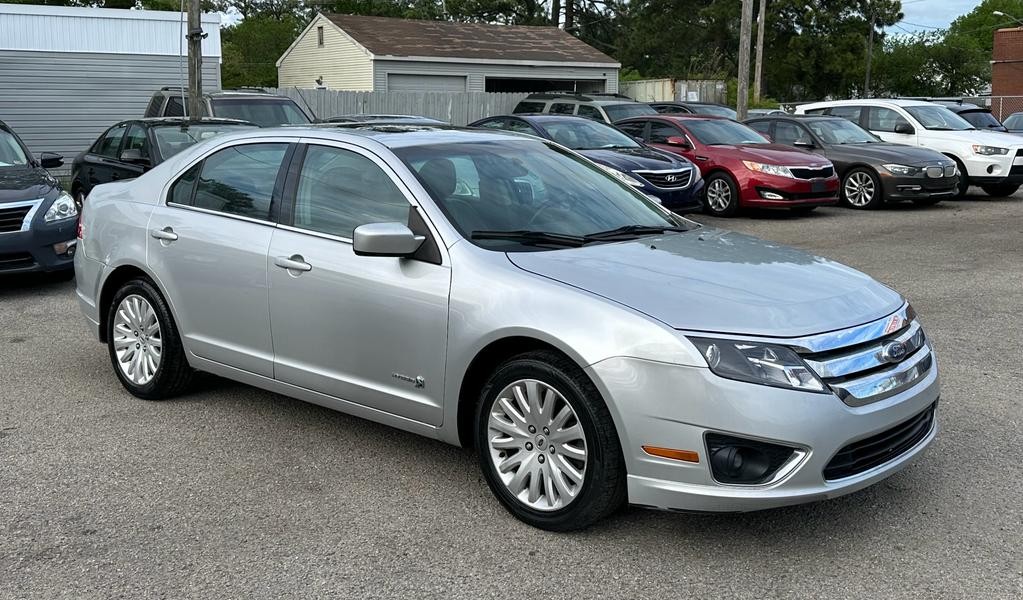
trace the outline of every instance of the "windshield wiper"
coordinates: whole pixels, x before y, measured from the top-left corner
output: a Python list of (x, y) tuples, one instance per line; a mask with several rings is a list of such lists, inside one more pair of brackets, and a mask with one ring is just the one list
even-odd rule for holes
[(621, 227), (605, 231), (598, 232), (586, 235), (583, 239), (590, 240), (606, 240), (620, 237), (657, 234), (668, 232), (685, 232), (690, 230), (688, 228), (675, 226), (626, 225)]
[(573, 247), (580, 247), (590, 242), (587, 237), (532, 230), (473, 230), (469, 236), (474, 240), (503, 240), (514, 241), (524, 244), (531, 245), (546, 244)]

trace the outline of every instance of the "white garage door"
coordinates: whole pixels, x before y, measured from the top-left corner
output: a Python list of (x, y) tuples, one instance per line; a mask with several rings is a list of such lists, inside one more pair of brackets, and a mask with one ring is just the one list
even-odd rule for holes
[(453, 91), (462, 92), (466, 91), (466, 76), (432, 75), (394, 74), (388, 74), (388, 91)]

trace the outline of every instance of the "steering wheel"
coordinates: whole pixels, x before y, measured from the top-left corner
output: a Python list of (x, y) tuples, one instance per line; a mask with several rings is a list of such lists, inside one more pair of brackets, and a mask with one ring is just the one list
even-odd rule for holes
[(554, 209), (561, 210), (565, 210), (566, 203), (562, 201), (552, 200), (548, 200), (541, 204), (534, 213), (527, 223), (527, 228), (531, 228), (536, 222), (541, 221), (540, 217), (545, 213)]

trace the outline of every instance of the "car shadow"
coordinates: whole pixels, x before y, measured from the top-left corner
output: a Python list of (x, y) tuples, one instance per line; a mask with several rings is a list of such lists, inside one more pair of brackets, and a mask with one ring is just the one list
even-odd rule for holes
[(35, 296), (41, 293), (47, 293), (60, 288), (66, 288), (70, 292), (74, 290), (73, 273), (63, 271), (52, 273), (32, 273), (0, 276), (0, 299), (7, 300), (13, 300)]

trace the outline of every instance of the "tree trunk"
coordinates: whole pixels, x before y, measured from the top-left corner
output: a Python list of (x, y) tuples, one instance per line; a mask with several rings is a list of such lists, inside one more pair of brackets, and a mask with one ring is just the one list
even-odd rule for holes
[(560, 26), (561, 8), (561, 0), (552, 0), (551, 11), (551, 23), (556, 27)]
[(564, 29), (567, 31), (571, 31), (574, 27), (575, 0), (564, 0), (565, 6), (565, 25)]

